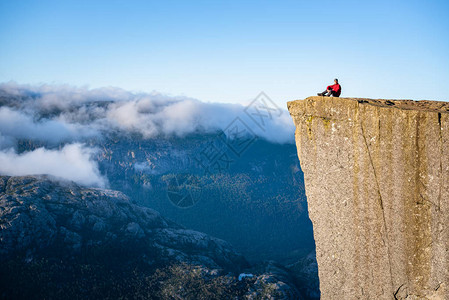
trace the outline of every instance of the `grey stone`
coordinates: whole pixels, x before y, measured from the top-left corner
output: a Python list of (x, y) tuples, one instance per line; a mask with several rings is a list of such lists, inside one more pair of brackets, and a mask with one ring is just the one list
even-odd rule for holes
[(313, 224), (322, 299), (449, 299), (449, 229), (449, 103), (432, 101), (390, 100), (311, 97), (304, 100), (288, 102), (288, 108), (296, 126), (295, 136), (301, 167), (304, 172), (309, 214)]
[[(165, 260), (175, 259), (184, 262), (191, 262), (213, 268), (240, 270), (249, 266), (243, 256), (235, 251), (230, 244), (202, 233), (186, 229), (162, 217), (157, 211), (134, 204), (123, 194), (117, 191), (83, 188), (72, 182), (64, 181), (47, 176), (22, 176), (18, 177), (0, 176), (0, 261), (24, 252), (34, 256), (52, 249), (64, 249), (52, 254), (73, 257), (83, 250), (88, 250), (90, 246), (111, 243), (126, 245), (130, 242), (138, 242), (143, 248), (141, 256), (152, 257), (155, 249), (159, 249), (160, 259)], [(164, 252), (173, 254), (164, 256)]]

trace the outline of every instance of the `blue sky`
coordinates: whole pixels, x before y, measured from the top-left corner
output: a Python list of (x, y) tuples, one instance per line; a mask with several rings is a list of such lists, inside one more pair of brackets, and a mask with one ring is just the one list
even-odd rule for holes
[(284, 108), (286, 101), (303, 98), (321, 91), (337, 76), (341, 81), (344, 96), (380, 98), (449, 100), (447, 85), (449, 81), (449, 1), (188, 1), (54, 1), (0, 0), (0, 82), (14, 81), (26, 84), (51, 83), (94, 87), (115, 86), (134, 91), (157, 91), (173, 95), (184, 95), (206, 101), (233, 102), (246, 103), (263, 91)]

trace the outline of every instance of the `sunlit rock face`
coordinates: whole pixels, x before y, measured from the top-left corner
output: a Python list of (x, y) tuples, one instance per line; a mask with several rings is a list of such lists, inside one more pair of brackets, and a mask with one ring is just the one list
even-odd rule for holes
[(304, 174), (309, 213), (313, 226), (316, 248), (322, 299), (449, 299), (449, 229), (449, 103), (430, 101), (354, 99), (350, 98), (310, 97), (304, 100), (290, 101), (288, 108), (296, 126), (295, 134), (298, 154)]

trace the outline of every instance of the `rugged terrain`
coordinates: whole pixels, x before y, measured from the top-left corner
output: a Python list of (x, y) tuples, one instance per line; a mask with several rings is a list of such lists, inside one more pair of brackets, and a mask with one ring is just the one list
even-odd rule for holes
[[(109, 190), (82, 188), (74, 183), (44, 176), (28, 176), (18, 177), (0, 176), (0, 218), (1, 222), (0, 243), (2, 283), (1, 298), (69, 298), (98, 297), (98, 292), (103, 290), (105, 298), (118, 298), (120, 294), (128, 298), (143, 297), (170, 298), (179, 296), (189, 299), (200, 297), (223, 299), (230, 296), (240, 297), (270, 295), (286, 299), (293, 299), (299, 295), (288, 272), (271, 264), (265, 265), (255, 276), (239, 281), (236, 276), (241, 272), (251, 271), (245, 258), (234, 250), (227, 242), (196, 231), (186, 229), (162, 217), (154, 210), (134, 204), (121, 192)], [(219, 293), (210, 296), (204, 289), (210, 289), (210, 293)], [(113, 290), (119, 294), (109, 294)], [(121, 281), (119, 287), (113, 286)]]
[[(252, 265), (273, 265), (285, 267), (294, 274), (296, 285), (308, 299), (319, 299), (319, 286), (312, 226), (308, 214), (303, 178), (292, 137), (293, 129), (286, 112), (281, 112), (283, 117), (265, 114), (265, 127), (261, 128), (245, 112), (252, 107), (202, 103), (190, 99), (165, 97), (157, 94), (135, 94), (113, 91), (55, 90), (50, 87), (39, 89), (27, 86), (14, 89), (0, 89), (0, 158), (3, 174), (18, 175), (49, 173), (76, 181), (85, 187), (99, 186), (122, 192), (136, 204), (156, 210), (164, 217), (186, 227), (229, 242)], [(83, 181), (71, 176), (73, 170), (81, 159), (81, 165), (88, 168), (73, 173), (81, 175)], [(50, 157), (64, 158), (64, 167), (53, 161)], [(261, 103), (253, 103), (258, 110)], [(74, 154), (67, 149), (77, 150)], [(20, 166), (13, 162), (20, 161)]]
[(322, 299), (449, 299), (449, 231), (447, 226), (449, 219), (449, 106), (447, 102), (310, 97), (304, 100), (288, 102), (288, 108), (296, 126), (296, 140), (301, 167), (304, 173), (309, 212), (314, 228)]

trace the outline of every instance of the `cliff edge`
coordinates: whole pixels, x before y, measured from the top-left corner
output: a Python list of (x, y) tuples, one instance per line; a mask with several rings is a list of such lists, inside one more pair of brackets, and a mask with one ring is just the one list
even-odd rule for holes
[(301, 166), (304, 173), (310, 218), (313, 222), (322, 299), (449, 299), (449, 135), (449, 103), (432, 101), (386, 100), (343, 98), (310, 97), (306, 99), (288, 102), (288, 108), (296, 127), (295, 137)]

